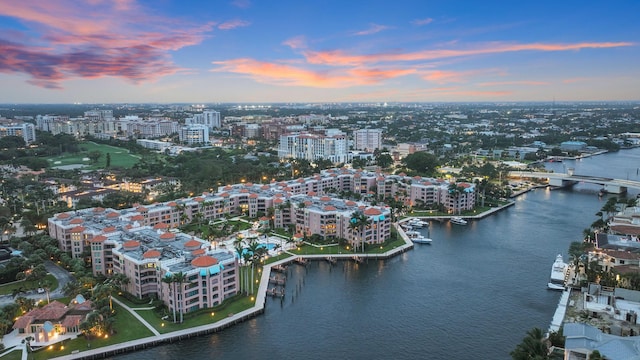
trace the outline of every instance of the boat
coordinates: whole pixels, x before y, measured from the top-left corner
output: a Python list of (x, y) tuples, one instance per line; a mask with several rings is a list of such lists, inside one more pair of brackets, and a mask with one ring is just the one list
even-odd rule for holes
[(452, 217), (451, 216), (450, 221), (452, 224), (463, 225), (467, 225), (467, 221), (460, 217)]
[(412, 231), (406, 231), (405, 233), (410, 240), (415, 243), (421, 243), (425, 244), (433, 242), (432, 241), (432, 239), (423, 236), (420, 232), (411, 230)]
[(548, 283), (548, 288), (554, 290), (565, 290), (565, 281), (567, 273), (569, 268), (568, 264), (564, 262), (561, 254), (558, 254), (554, 263), (553, 263), (549, 282)]
[(421, 220), (417, 218), (412, 218), (406, 223), (413, 228), (423, 228), (424, 226), (428, 226), (428, 223)]

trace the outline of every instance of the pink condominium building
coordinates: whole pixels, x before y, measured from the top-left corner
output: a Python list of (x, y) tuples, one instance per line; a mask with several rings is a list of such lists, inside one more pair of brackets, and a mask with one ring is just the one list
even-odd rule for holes
[[(138, 297), (155, 294), (173, 309), (183, 312), (214, 306), (238, 292), (237, 260), (232, 251), (218, 249), (207, 241), (181, 233), (177, 227), (199, 217), (205, 221), (218, 219), (230, 215), (246, 215), (252, 218), (266, 218), (274, 228), (291, 228), (299, 238), (316, 235), (327, 239), (342, 238), (355, 247), (363, 244), (379, 244), (390, 238), (393, 208), (383, 205), (385, 201), (401, 202), (405, 206), (436, 205), (451, 213), (473, 209), (476, 193), (474, 185), (467, 183), (451, 183), (446, 180), (395, 175), (342, 168), (328, 170), (310, 177), (265, 184), (246, 183), (222, 186), (214, 193), (204, 193), (199, 196), (119, 210), (99, 208), (92, 208), (60, 213), (48, 220), (49, 235), (58, 240), (59, 248), (78, 258), (89, 252), (94, 275), (124, 274), (129, 280), (125, 290)], [(342, 200), (346, 195), (363, 201)], [(379, 206), (372, 205), (374, 198)]]

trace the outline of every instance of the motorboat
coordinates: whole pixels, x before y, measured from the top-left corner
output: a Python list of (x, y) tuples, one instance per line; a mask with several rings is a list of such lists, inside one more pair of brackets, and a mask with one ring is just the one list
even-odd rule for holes
[(432, 241), (432, 239), (423, 236), (420, 232), (412, 230), (404, 232), (410, 240), (415, 243), (421, 243), (425, 244), (433, 242)]
[(411, 238), (411, 241), (415, 243), (426, 244), (431, 244), (432, 240), (433, 239), (425, 237), (421, 235), (420, 236), (413, 238)]
[(554, 290), (565, 290), (566, 277), (568, 272), (569, 267), (567, 263), (564, 262), (561, 254), (558, 254), (552, 266), (552, 268), (549, 282), (548, 283), (548, 288)]
[(468, 222), (462, 218), (460, 217), (452, 217), (451, 216), (450, 221), (452, 224), (463, 225), (467, 225)]
[(413, 228), (422, 228), (429, 225), (428, 224), (428, 223), (421, 220), (417, 218), (412, 218), (406, 223)]

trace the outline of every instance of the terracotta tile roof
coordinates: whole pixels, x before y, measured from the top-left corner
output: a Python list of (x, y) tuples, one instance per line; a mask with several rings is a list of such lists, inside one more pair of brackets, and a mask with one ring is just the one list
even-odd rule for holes
[(123, 246), (126, 249), (131, 249), (136, 248), (140, 246), (140, 242), (133, 240), (131, 240), (124, 243)]
[(174, 239), (176, 235), (170, 232), (166, 232), (160, 235), (160, 239), (168, 240), (169, 239)]
[(72, 219), (69, 223), (72, 224), (81, 224), (85, 221), (81, 218), (76, 218)]
[(22, 329), (26, 328), (32, 324), (34, 319), (33, 316), (27, 315), (25, 314), (17, 319), (13, 325), (13, 329)]
[(191, 261), (191, 265), (195, 267), (207, 267), (212, 266), (218, 263), (217, 259), (207, 255), (203, 255), (205, 256), (200, 256)]
[(116, 231), (116, 228), (113, 226), (108, 226), (110, 227), (105, 227), (103, 230), (104, 233), (107, 233)]
[(155, 225), (154, 226), (153, 228), (157, 230), (158, 229), (165, 229), (169, 227), (169, 225), (165, 223), (159, 223)]
[(612, 231), (620, 234), (629, 235), (640, 235), (640, 228), (639, 226), (627, 225), (612, 225), (610, 228)]
[(65, 317), (61, 323), (62, 326), (66, 328), (75, 327), (79, 325), (83, 318), (83, 316), (79, 315), (69, 315)]
[(382, 213), (382, 212), (375, 208), (369, 208), (364, 211), (364, 214), (368, 216), (372, 216), (381, 215)]
[(161, 256), (161, 252), (157, 250), (152, 250), (154, 249), (146, 251), (143, 255), (143, 258), (147, 259), (152, 258), (158, 258)]
[(191, 254), (195, 256), (203, 255), (206, 251), (205, 249), (198, 249), (191, 252)]
[(199, 247), (201, 246), (201, 244), (200, 242), (193, 239), (192, 239), (188, 241), (183, 245), (188, 248)]
[(102, 235), (100, 235), (93, 237), (91, 240), (91, 242), (97, 243), (99, 242), (103, 242), (108, 239), (107, 237)]
[(60, 213), (62, 214), (58, 214), (57, 218), (60, 219), (67, 219), (72, 216), (71, 215), (67, 213)]
[(630, 260), (640, 260), (640, 254), (631, 252), (630, 251), (626, 251), (607, 249), (602, 249), (601, 251), (605, 254), (612, 257), (617, 259)]

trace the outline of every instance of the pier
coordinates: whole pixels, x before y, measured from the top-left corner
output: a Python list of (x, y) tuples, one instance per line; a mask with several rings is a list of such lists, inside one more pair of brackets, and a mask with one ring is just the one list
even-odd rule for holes
[(558, 306), (555, 312), (548, 330), (548, 332), (558, 332), (563, 323), (570, 297), (571, 291), (570, 287), (564, 290), (558, 304)]
[(270, 288), (266, 290), (267, 295), (274, 297), (284, 298), (285, 296), (285, 292), (284, 288), (280, 288), (274, 287), (275, 288)]
[(276, 275), (269, 278), (269, 283), (284, 286), (286, 283), (286, 276), (280, 276)]

